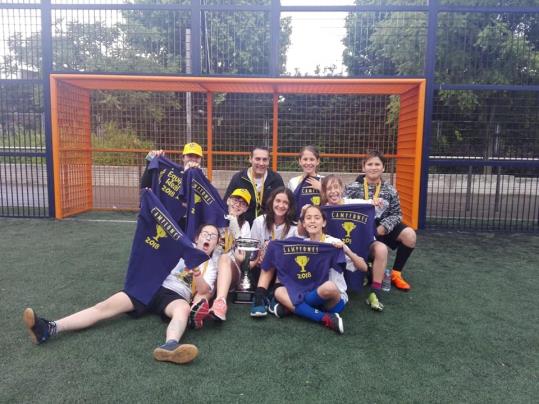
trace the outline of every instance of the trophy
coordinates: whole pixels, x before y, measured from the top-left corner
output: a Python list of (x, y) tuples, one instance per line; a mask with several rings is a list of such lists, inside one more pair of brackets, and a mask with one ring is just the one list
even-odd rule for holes
[(309, 257), (305, 256), (298, 256), (295, 258), (295, 262), (300, 266), (300, 272), (305, 274), (306, 270), (305, 268), (309, 261)]
[(260, 244), (258, 240), (249, 238), (240, 238), (236, 240), (234, 248), (239, 250), (245, 252), (245, 257), (241, 265), (240, 270), (241, 274), (239, 283), (236, 289), (233, 293), (233, 302), (236, 303), (250, 304), (253, 300), (255, 287), (251, 279), (250, 262), (251, 261), (256, 259), (260, 248)]
[(153, 237), (152, 237), (156, 242), (161, 238), (166, 237), (167, 235), (166, 231), (163, 229), (161, 225), (157, 224), (156, 227), (156, 235)]

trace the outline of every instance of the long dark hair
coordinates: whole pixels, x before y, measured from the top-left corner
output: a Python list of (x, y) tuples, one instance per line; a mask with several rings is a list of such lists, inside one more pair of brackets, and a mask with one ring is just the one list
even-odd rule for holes
[(289, 203), (289, 207), (285, 217), (283, 233), (286, 237), (291, 227), (295, 221), (295, 201), (294, 196), (291, 190), (283, 186), (281, 186), (272, 191), (266, 202), (266, 213), (265, 224), (267, 229), (270, 234), (272, 230), (275, 223), (275, 214), (273, 210), (273, 204), (275, 199), (278, 194), (283, 193), (287, 196)]

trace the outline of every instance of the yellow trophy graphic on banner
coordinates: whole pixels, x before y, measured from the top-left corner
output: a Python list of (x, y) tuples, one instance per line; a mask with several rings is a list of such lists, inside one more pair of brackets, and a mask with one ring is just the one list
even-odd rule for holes
[(311, 197), (311, 203), (314, 205), (320, 205), (320, 196), (315, 196)]
[(350, 233), (357, 227), (353, 222), (345, 222), (343, 223), (342, 224), (342, 228), (346, 231), (346, 235), (345, 236), (342, 240), (344, 243), (349, 244), (352, 242)]
[(160, 244), (158, 242), (160, 238), (164, 238), (168, 236), (166, 232), (161, 225), (157, 224), (156, 227), (156, 233), (154, 237), (147, 236), (145, 240), (145, 243), (149, 245), (156, 250), (160, 248)]
[(309, 257), (307, 256), (298, 256), (295, 258), (295, 262), (300, 266), (300, 271), (297, 275), (298, 279), (304, 279), (311, 278), (312, 274), (305, 269), (305, 268), (309, 261)]
[[(195, 205), (201, 202), (202, 199), (201, 198), (198, 194), (195, 193), (194, 197), (194, 201)], [(191, 210), (191, 214), (195, 215), (195, 208), (194, 206)]]

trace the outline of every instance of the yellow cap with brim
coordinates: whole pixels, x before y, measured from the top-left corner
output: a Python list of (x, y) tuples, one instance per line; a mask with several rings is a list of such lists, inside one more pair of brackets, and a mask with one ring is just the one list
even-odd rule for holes
[(194, 154), (200, 157), (203, 157), (202, 149), (200, 145), (197, 143), (191, 142), (193, 143), (188, 143), (184, 145), (183, 152), (184, 155), (189, 154)]
[(249, 206), (251, 199), (251, 195), (247, 189), (242, 188), (238, 188), (233, 191), (230, 196), (234, 196), (239, 197), (245, 200), (245, 201)]

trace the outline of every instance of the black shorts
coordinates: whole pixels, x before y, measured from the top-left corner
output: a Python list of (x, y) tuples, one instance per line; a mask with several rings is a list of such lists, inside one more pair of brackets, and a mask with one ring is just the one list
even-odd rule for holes
[(408, 227), (402, 223), (400, 223), (395, 226), (391, 232), (385, 235), (379, 236), (377, 234), (376, 239), (381, 242), (382, 242), (387, 245), (387, 246), (393, 250), (395, 250), (401, 243), (400, 241), (396, 241), (401, 232)]
[(164, 321), (168, 321), (170, 318), (165, 313), (165, 308), (172, 302), (179, 299), (182, 300), (187, 300), (177, 293), (161, 286), (147, 306), (125, 292), (130, 299), (134, 307), (133, 311), (126, 313), (134, 318), (138, 318), (148, 313), (153, 313), (161, 316)]

